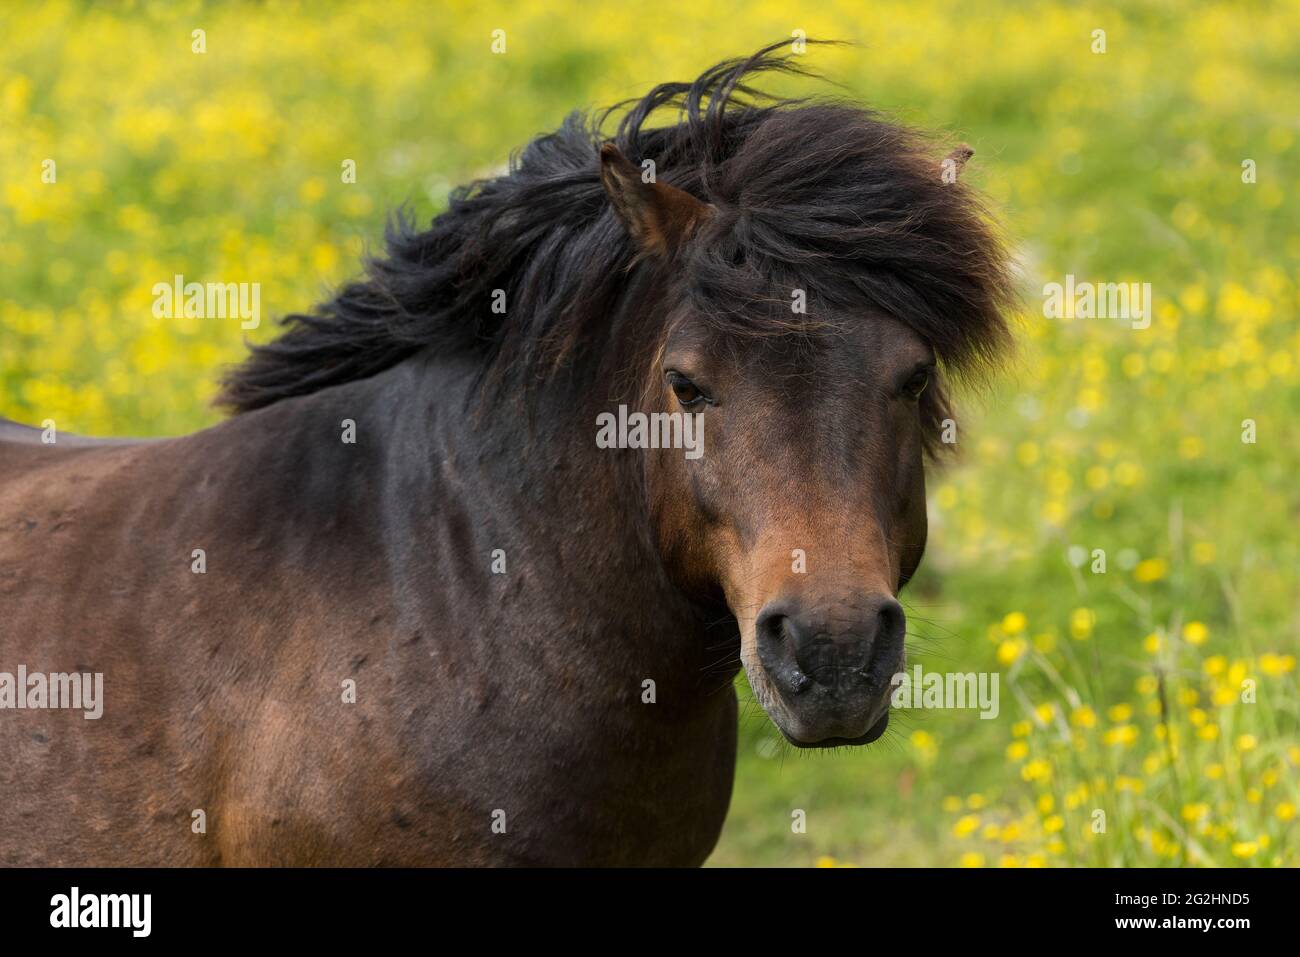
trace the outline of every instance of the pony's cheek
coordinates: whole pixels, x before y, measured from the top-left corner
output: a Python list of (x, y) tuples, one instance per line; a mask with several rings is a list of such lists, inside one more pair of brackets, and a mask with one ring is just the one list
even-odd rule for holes
[(710, 527), (730, 525), (740, 504), (738, 491), (730, 488), (723, 482), (718, 469), (707, 462), (688, 463), (685, 470), (688, 493), (696, 519), (701, 523)]

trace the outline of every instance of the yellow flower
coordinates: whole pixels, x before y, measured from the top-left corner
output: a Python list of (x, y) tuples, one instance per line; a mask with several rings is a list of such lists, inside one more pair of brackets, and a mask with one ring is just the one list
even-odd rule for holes
[(1106, 731), (1103, 737), (1103, 741), (1107, 745), (1131, 746), (1138, 739), (1138, 732), (1136, 726), (1126, 724), (1114, 727)]
[(985, 861), (984, 856), (977, 852), (965, 852), (959, 859), (959, 866), (963, 868), (983, 868)]
[(1043, 822), (1043, 828), (1045, 832), (1050, 834), (1058, 832), (1062, 830), (1064, 826), (1064, 820), (1062, 816), (1058, 815), (1052, 815)]
[(987, 799), (983, 794), (976, 793), (968, 796), (966, 803), (967, 807), (972, 810), (978, 810), (983, 808), (988, 804)]
[(1008, 744), (1006, 751), (1006, 756), (1009, 761), (1018, 762), (1024, 759), (1028, 753), (1028, 745), (1022, 741), (1015, 741)]
[(1158, 581), (1166, 577), (1168, 569), (1167, 561), (1162, 558), (1153, 558), (1140, 561), (1134, 570), (1134, 579), (1140, 583), (1148, 583)]
[(1055, 807), (1055, 802), (1053, 796), (1049, 794), (1042, 794), (1038, 799), (1037, 804), (1037, 808), (1040, 814), (1047, 815), (1051, 813)]
[(1129, 487), (1135, 485), (1142, 478), (1142, 469), (1134, 463), (1130, 462), (1119, 462), (1114, 469), (1114, 476), (1116, 483), (1122, 486)]
[(944, 797), (941, 803), (942, 809), (947, 812), (952, 813), (959, 811), (963, 807), (963, 803), (959, 797), (952, 795)]
[(1000, 643), (996, 654), (997, 659), (1002, 666), (1010, 666), (1024, 654), (1028, 646), (1024, 639), (1007, 639)]
[(1051, 766), (1049, 762), (1043, 759), (1036, 759), (1025, 764), (1021, 769), (1022, 780), (1047, 782), (1051, 777)]
[(1158, 633), (1152, 632), (1145, 637), (1143, 641), (1143, 649), (1148, 653), (1153, 655), (1159, 653), (1161, 646), (1161, 638)]
[(1071, 722), (1078, 727), (1083, 728), (1093, 728), (1097, 723), (1097, 716), (1091, 707), (1083, 705), (1074, 709), (1071, 715)]
[(1142, 675), (1138, 680), (1135, 687), (1138, 693), (1145, 695), (1153, 695), (1158, 691), (1159, 685), (1158, 679), (1152, 675)]
[(1014, 737), (1026, 737), (1032, 732), (1033, 726), (1031, 721), (1023, 720), (1012, 725), (1011, 732)]
[(1227, 659), (1221, 655), (1215, 655), (1205, 659), (1202, 665), (1202, 668), (1205, 674), (1212, 677), (1222, 674), (1227, 668)]
[(1027, 626), (1027, 618), (1023, 613), (1016, 611), (1006, 615), (1002, 621), (1001, 626), (1003, 631), (1008, 635), (1016, 635), (1024, 631)]
[(1259, 662), (1260, 671), (1269, 676), (1276, 677), (1291, 672), (1295, 667), (1297, 658), (1293, 655), (1280, 655), (1270, 652), (1260, 655)]
[(1101, 490), (1109, 483), (1110, 479), (1109, 471), (1104, 466), (1094, 465), (1087, 470), (1085, 474), (1085, 483), (1091, 489), (1095, 491)]
[(1126, 703), (1121, 703), (1115, 705), (1108, 709), (1107, 715), (1112, 722), (1121, 723), (1128, 721), (1132, 717), (1133, 711), (1132, 706)]
[(1227, 706), (1232, 704), (1237, 700), (1237, 695), (1231, 686), (1224, 684), (1220, 684), (1215, 687), (1211, 695), (1211, 700), (1214, 705), (1221, 707)]
[(1095, 614), (1089, 609), (1084, 607), (1074, 609), (1071, 615), (1070, 624), (1071, 636), (1076, 640), (1085, 640), (1090, 636), (1095, 624)]
[(1050, 500), (1043, 505), (1041, 512), (1044, 520), (1051, 525), (1062, 525), (1067, 517), (1068, 511), (1064, 504), (1058, 500)]
[(1258, 843), (1253, 841), (1245, 841), (1243, 842), (1236, 842), (1231, 846), (1232, 853), (1235, 857), (1243, 859), (1249, 858), (1255, 855), (1259, 849)]
[(1286, 822), (1292, 820), (1296, 815), (1296, 805), (1290, 802), (1281, 802), (1276, 807), (1274, 813), (1278, 820)]
[(1209, 804), (1202, 802), (1184, 804), (1181, 812), (1183, 819), (1188, 822), (1195, 822), (1207, 818), (1210, 812)]
[(1198, 728), (1197, 736), (1203, 740), (1210, 741), (1218, 740), (1219, 732), (1219, 728), (1217, 724), (1208, 723)]
[(315, 202), (325, 195), (326, 190), (326, 186), (323, 180), (318, 177), (312, 177), (303, 181), (299, 189), (299, 197), (305, 202)]
[(1255, 735), (1246, 733), (1238, 736), (1236, 743), (1237, 749), (1242, 752), (1247, 752), (1252, 751), (1258, 746), (1258, 741)]
[(1208, 638), (1209, 634), (1207, 626), (1203, 623), (1199, 621), (1189, 621), (1183, 628), (1182, 638), (1191, 645), (1198, 646), (1203, 645)]
[(1212, 763), (1204, 767), (1204, 773), (1206, 778), (1212, 780), (1218, 780), (1222, 778), (1224, 774), (1224, 769), (1221, 763)]
[(837, 866), (837, 862), (835, 858), (831, 856), (820, 856), (816, 861), (815, 866), (819, 868), (834, 868)]

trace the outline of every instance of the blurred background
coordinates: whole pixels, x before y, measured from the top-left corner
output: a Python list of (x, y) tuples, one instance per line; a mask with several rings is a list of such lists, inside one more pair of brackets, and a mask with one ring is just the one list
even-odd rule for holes
[[(325, 298), (378, 242), (387, 211), (405, 202), (425, 221), (440, 210), (450, 187), (503, 166), (511, 152), (576, 108), (604, 106), (794, 33), (855, 41), (848, 49), (809, 49), (805, 61), (857, 100), (976, 148), (965, 176), (989, 194), (1018, 252), (1026, 297), (1017, 360), (986, 394), (962, 396), (958, 461), (930, 478), (931, 543), (923, 573), (908, 590), (910, 661), (938, 671), (999, 671), (1002, 713), (986, 721), (970, 710), (897, 713), (887, 737), (867, 749), (813, 753), (790, 750), (757, 706), (745, 705), (734, 806), (712, 862), (725, 865), (1296, 866), (1300, 768), (1296, 656), (1300, 643), (1300, 328), (1296, 325), (1300, 252), (1300, 4), (1247, 2), (1054, 3), (662, 0), (653, 4), (515, 1), (377, 4), (7, 3), (0, 18), (0, 416), (98, 435), (177, 435), (218, 421), (209, 403), (219, 369), (274, 332), (273, 318)], [(247, 334), (232, 320), (153, 318), (153, 285), (179, 273), (191, 281), (260, 282), (263, 324)], [(1105, 319), (1045, 319), (1043, 285), (1076, 280), (1151, 283), (1155, 314), (1147, 330)], [(770, 86), (785, 93), (835, 92), (804, 80)], [(807, 833), (792, 832), (794, 810), (807, 812)], [(356, 183), (342, 182), (341, 163), (355, 160)], [(506, 52), (492, 53), (493, 30), (505, 30)], [(45, 160), (55, 160), (56, 182), (42, 182)]]

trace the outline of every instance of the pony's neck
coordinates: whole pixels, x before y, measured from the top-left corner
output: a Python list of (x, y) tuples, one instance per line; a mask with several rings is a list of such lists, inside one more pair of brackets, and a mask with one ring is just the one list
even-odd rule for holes
[[(596, 441), (600, 389), (582, 389), (576, 396), (558, 379), (532, 393), (524, 410), (506, 395), (479, 406), (476, 364), (418, 355), (370, 381), (363, 415), (383, 449), (378, 488), (389, 571), (403, 629), (427, 628), (430, 621), (459, 622), (462, 631), (477, 631), (477, 641), (507, 648), (550, 632), (569, 654), (587, 654), (589, 667), (657, 669), (661, 674), (677, 666), (699, 680), (701, 665), (721, 657), (701, 641), (703, 615), (668, 579), (651, 530), (638, 451), (600, 449)], [(507, 632), (484, 629), (481, 608), (511, 623)]]
[(477, 357), (434, 357), (422, 352), (374, 376), (274, 404), (224, 423), (239, 433), (221, 447), (239, 449), (239, 469), (258, 494), (220, 507), (255, 511), (248, 523), (290, 555), (306, 555), (353, 591), (328, 598), (366, 603), (393, 638), (429, 657), (418, 637), (436, 635), (443, 646), (502, 662), (491, 676), (507, 687), (549, 677), (563, 681), (604, 675), (600, 688), (634, 687), (653, 677), (685, 690), (674, 702), (690, 708), (692, 696), (728, 681), (721, 662), (730, 636), (708, 633), (708, 621), (727, 616), (700, 608), (671, 583), (652, 532), (644, 488), (643, 451), (598, 448), (596, 415), (617, 391), (589, 375), (561, 376), (536, 388), (520, 407), (509, 388), (486, 404), (478, 403), (481, 363)]

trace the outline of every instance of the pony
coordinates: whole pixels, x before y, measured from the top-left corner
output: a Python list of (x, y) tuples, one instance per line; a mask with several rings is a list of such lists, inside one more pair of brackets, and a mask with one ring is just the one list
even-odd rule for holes
[[(716, 845), (733, 789), (739, 668), (772, 721), (798, 749), (868, 744), (888, 727), (891, 678), (903, 668), (906, 616), (897, 596), (920, 564), (926, 541), (925, 465), (942, 451), (951, 379), (989, 369), (1008, 349), (1012, 281), (1005, 246), (979, 195), (955, 176), (971, 152), (962, 146), (941, 160), (933, 139), (841, 98), (785, 99), (755, 88), (762, 75), (807, 72), (778, 43), (597, 114), (577, 112), (514, 156), (508, 172), (458, 188), (426, 230), (399, 214), (363, 275), (285, 327), (225, 376), (219, 402), (234, 414), (196, 434), (145, 442), (56, 437), (8, 422), (0, 431), (0, 671), (102, 678), (102, 716), (92, 719), (0, 677), (0, 864), (21, 865), (700, 865)], [(628, 441), (597, 441), (610, 416), (622, 417)], [(698, 455), (680, 447), (687, 416)]]

